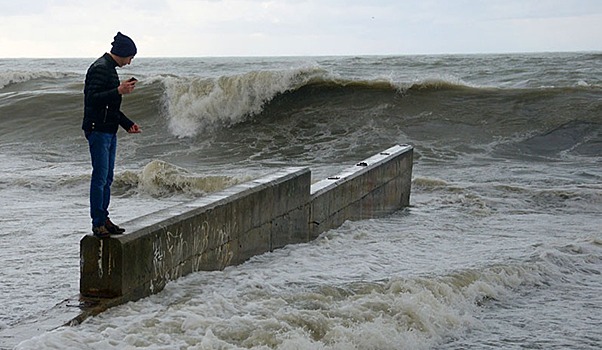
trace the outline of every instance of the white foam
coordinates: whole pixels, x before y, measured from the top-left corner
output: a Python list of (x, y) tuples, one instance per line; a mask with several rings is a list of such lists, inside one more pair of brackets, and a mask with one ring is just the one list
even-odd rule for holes
[(138, 189), (142, 192), (150, 194), (158, 197), (180, 193), (196, 195), (203, 195), (208, 193), (215, 192), (242, 182), (250, 180), (250, 178), (245, 177), (241, 178), (237, 178), (226, 176), (213, 176), (192, 174), (185, 169), (163, 161), (153, 160), (145, 166), (139, 175)]
[(170, 128), (174, 135), (181, 137), (188, 137), (196, 135), (203, 129), (214, 126), (229, 126), (244, 121), (248, 116), (252, 116), (260, 112), (265, 104), (278, 94), (298, 88), (318, 76), (324, 75), (324, 71), (316, 67), (278, 71), (254, 71), (245, 74), (215, 78), (201, 78), (197, 77), (185, 78), (168, 77), (164, 78), (165, 92), (165, 107)]
[[(551, 272), (539, 261), (462, 270), (450, 273), (434, 274), (426, 272), (428, 268), (416, 275), (394, 273), (395, 267), (382, 259), (386, 256), (394, 260), (390, 253), (379, 252), (374, 245), (386, 250), (391, 242), (375, 242), (376, 237), (371, 232), (361, 232), (366, 225), (352, 224), (308, 244), (295, 245), (254, 258), (240, 266), (230, 267), (223, 271), (195, 273), (170, 283), (161, 293), (134, 303), (130, 303), (110, 310), (76, 328), (66, 328), (37, 337), (21, 344), (17, 349), (30, 349), (57, 346), (74, 347), (82, 343), (94, 348), (119, 349), (143, 346), (155, 349), (170, 347), (253, 349), (428, 349), (480, 325), (478, 318), (480, 306), (494, 300), (508, 304), (522, 289), (527, 291), (547, 281)], [(391, 277), (378, 279), (383, 273)], [(374, 278), (362, 279), (361, 275)]]

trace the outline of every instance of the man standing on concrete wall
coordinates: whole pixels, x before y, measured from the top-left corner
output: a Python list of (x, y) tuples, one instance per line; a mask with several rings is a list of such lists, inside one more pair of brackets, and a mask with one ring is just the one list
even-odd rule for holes
[(106, 53), (95, 61), (88, 69), (85, 80), (84, 95), (84, 115), (82, 127), (89, 144), (92, 164), (92, 171), (90, 191), (90, 213), (92, 220), (92, 230), (94, 235), (100, 238), (107, 237), (112, 234), (122, 234), (125, 230), (114, 224), (109, 217), (110, 190), (113, 179), (117, 142), (117, 131), (119, 126), (123, 127), (128, 133), (140, 133), (141, 129), (138, 125), (125, 116), (120, 110), (123, 95), (131, 93), (135, 89), (136, 79), (132, 78), (121, 83), (115, 67), (121, 67), (130, 64), (137, 52), (136, 46), (131, 38), (118, 32), (114, 39), (110, 53)]

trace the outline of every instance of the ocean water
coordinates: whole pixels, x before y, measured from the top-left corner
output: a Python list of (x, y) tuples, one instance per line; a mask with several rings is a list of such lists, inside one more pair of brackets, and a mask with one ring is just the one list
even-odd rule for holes
[[(75, 327), (59, 328), (16, 344), (0, 344), (0, 348), (39, 349), (600, 349), (602, 343), (602, 55), (598, 53), (545, 53), (541, 54), (258, 58), (136, 58), (132, 65), (119, 70), (121, 78), (138, 77), (135, 93), (125, 96), (121, 110), (142, 126), (143, 134), (130, 135), (120, 130), (111, 217), (119, 223), (252, 179), (284, 166), (309, 166), (316, 182), (394, 144), (413, 144), (415, 156), (410, 207), (383, 218), (346, 223), (306, 244), (291, 245), (221, 271), (195, 273), (169, 283), (161, 293), (114, 308)], [(0, 331), (37, 316), (79, 291), (79, 239), (91, 231), (88, 212), (89, 154), (81, 129), (83, 79), (91, 59), (0, 59)]]

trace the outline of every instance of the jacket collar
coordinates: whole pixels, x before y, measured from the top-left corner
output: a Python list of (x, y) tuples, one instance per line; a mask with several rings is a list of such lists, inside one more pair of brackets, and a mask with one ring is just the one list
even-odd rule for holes
[(117, 67), (118, 65), (117, 63), (109, 53), (105, 53), (103, 56), (113, 67)]

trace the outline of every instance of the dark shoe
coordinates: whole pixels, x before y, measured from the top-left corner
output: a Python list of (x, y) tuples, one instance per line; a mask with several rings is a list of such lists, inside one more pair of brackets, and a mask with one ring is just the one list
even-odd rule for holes
[(121, 228), (113, 223), (112, 222), (108, 217), (104, 225), (110, 234), (123, 234), (125, 231), (125, 229)]
[(110, 233), (105, 226), (100, 226), (96, 227), (93, 227), (92, 229), (94, 236), (98, 237), (99, 238), (105, 238), (110, 236)]

